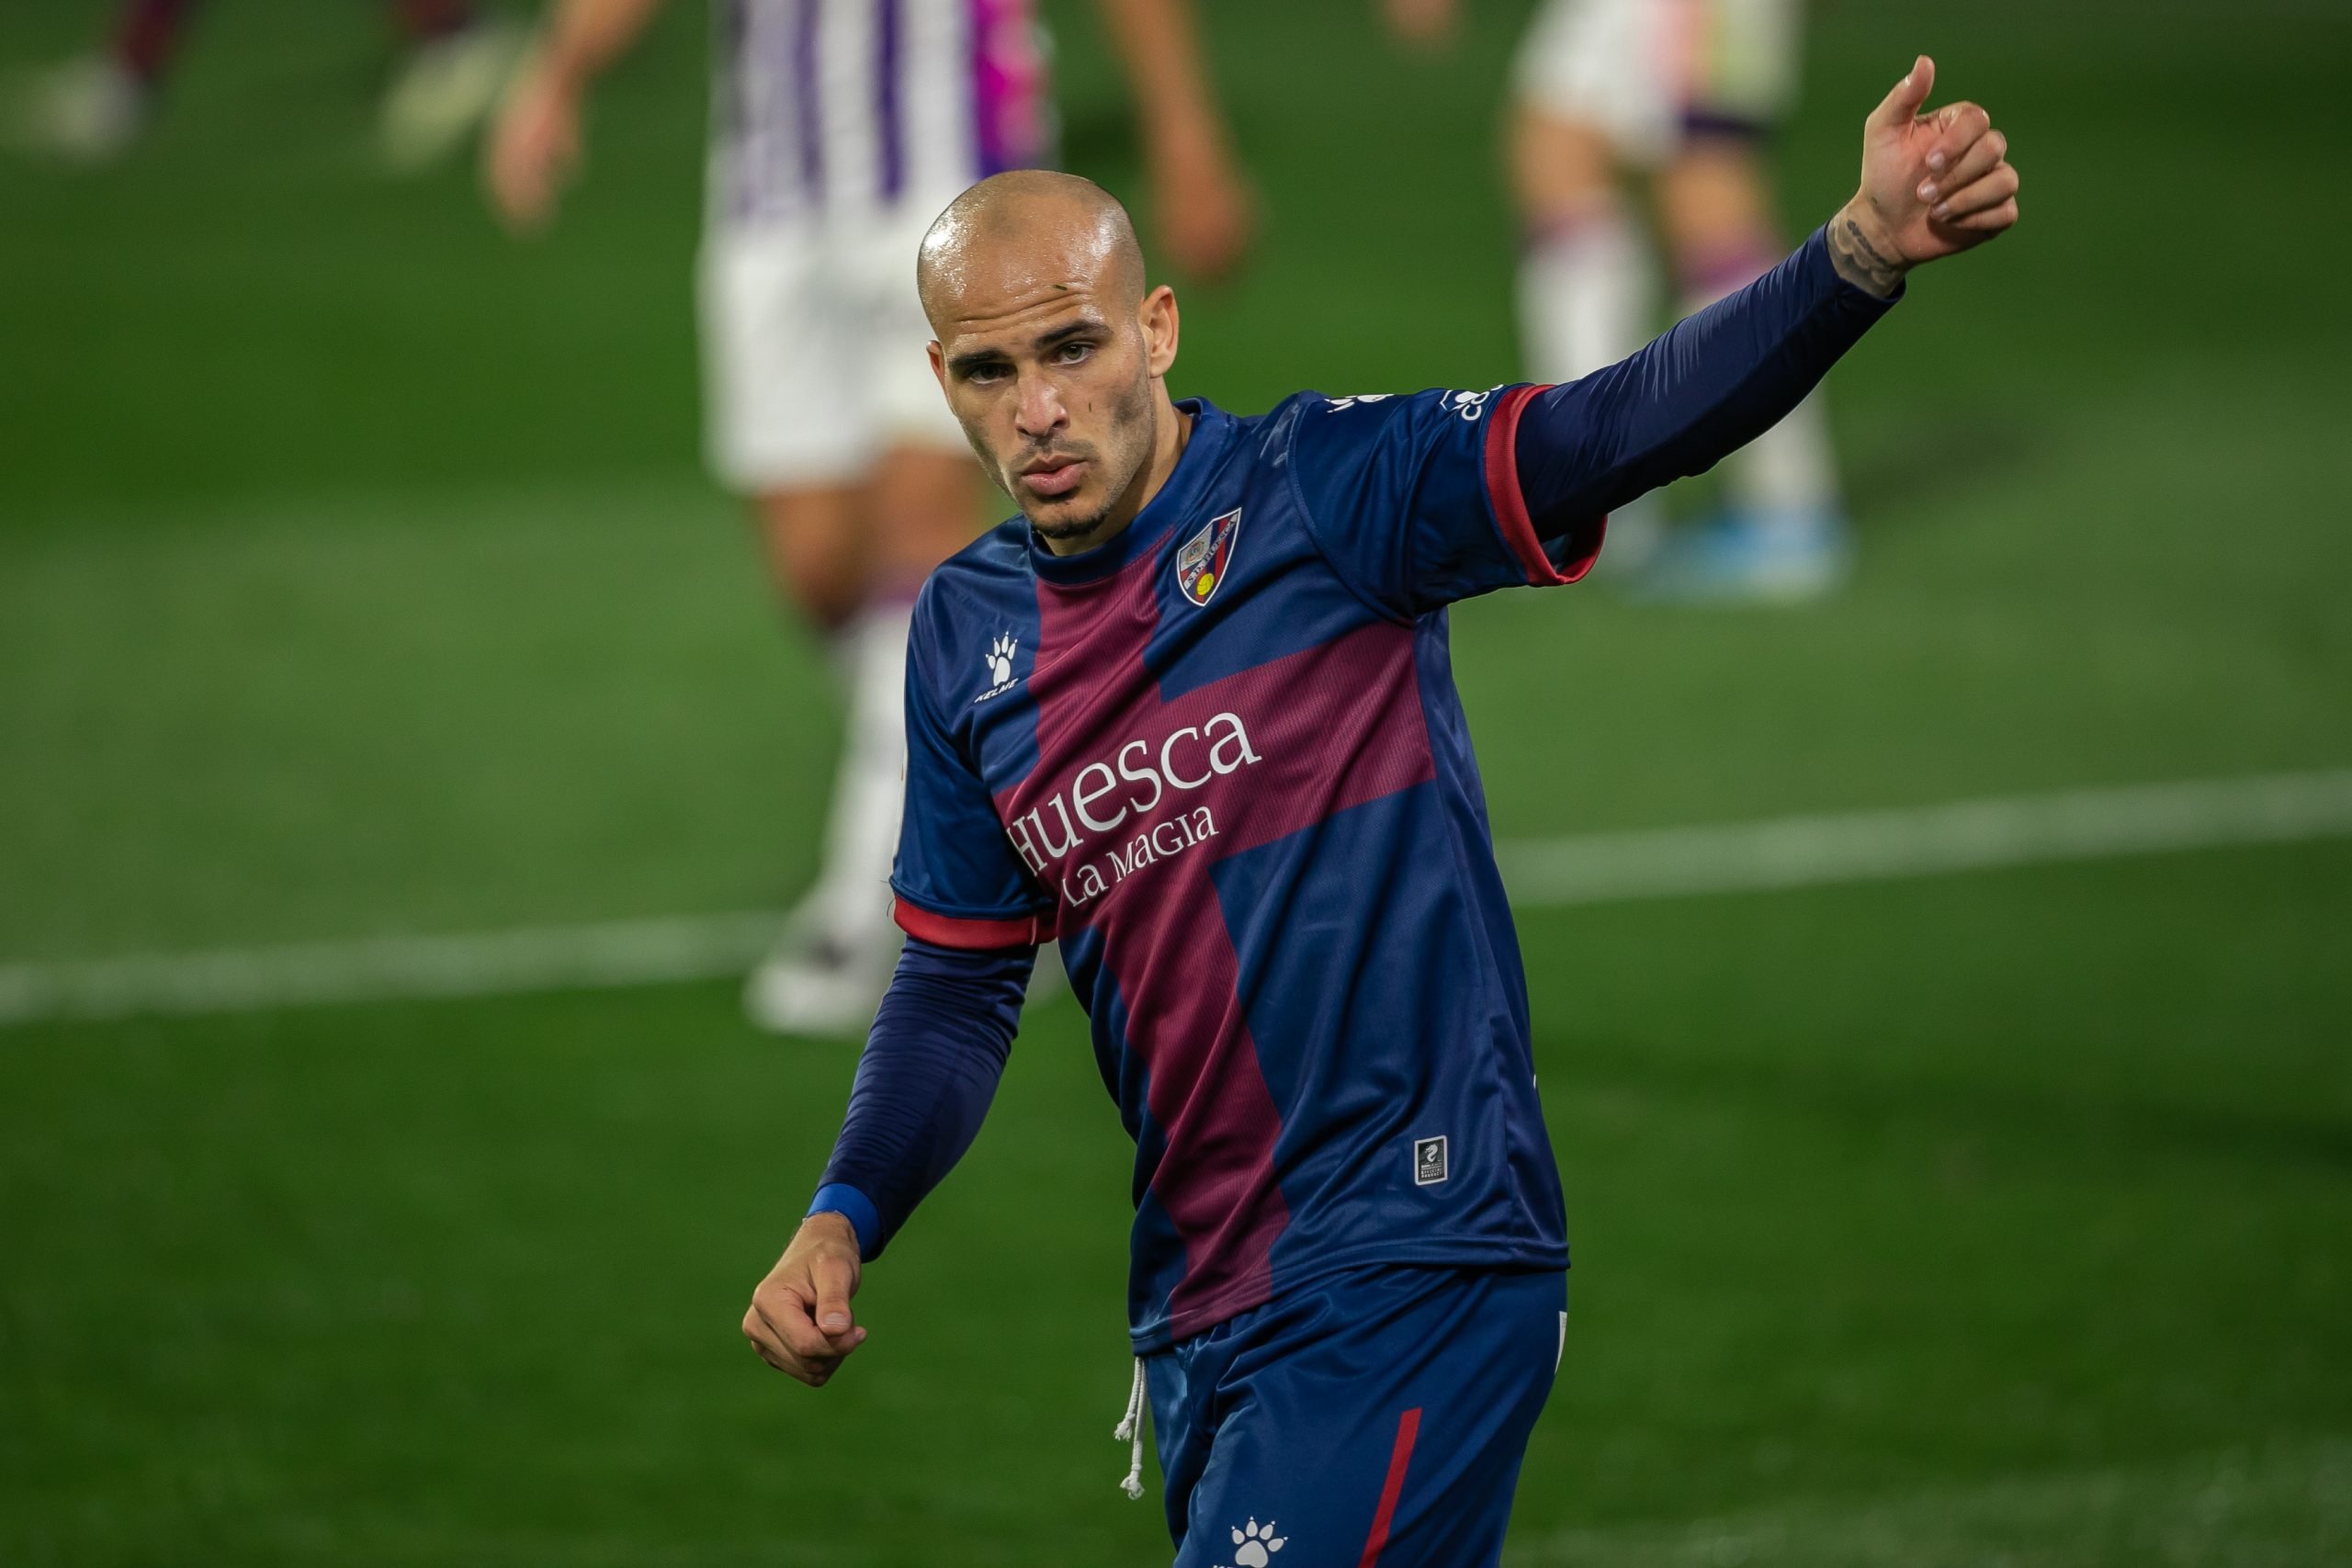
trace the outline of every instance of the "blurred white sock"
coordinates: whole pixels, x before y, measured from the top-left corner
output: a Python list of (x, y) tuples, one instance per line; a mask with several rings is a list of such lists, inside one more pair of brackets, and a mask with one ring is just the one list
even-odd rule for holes
[(1840, 513), (1841, 505), (1821, 393), (1817, 389), (1777, 424), (1729, 460), (1724, 478), (1725, 494), (1732, 507), (1769, 532), (1777, 528), (1809, 530)]
[[(1724, 461), (1723, 475), (1725, 505), (1762, 532), (1786, 531), (1810, 533), (1842, 510), (1821, 391), (1817, 389), (1776, 425)], [(1752, 281), (1767, 269), (1757, 257), (1713, 268), (1692, 280), (1685, 314), (1694, 313)]]
[(897, 598), (869, 605), (836, 635), (836, 653), (844, 680), (847, 708), (843, 744), (837, 770), (820, 879), (803, 907), (816, 930), (848, 948), (888, 940), (892, 931), (888, 881), (897, 848), (904, 787), (905, 739), (903, 727), (904, 680), (912, 602)]
[[(1626, 357), (1654, 336), (1656, 267), (1645, 237), (1613, 200), (1571, 216), (1555, 217), (1529, 237), (1519, 270), (1519, 308), (1527, 367), (1535, 380), (1555, 384), (1569, 381)], [(1601, 557), (1604, 570), (1637, 567), (1656, 547), (1663, 519), (1663, 503), (1655, 493), (1621, 507), (1610, 519), (1610, 549)]]

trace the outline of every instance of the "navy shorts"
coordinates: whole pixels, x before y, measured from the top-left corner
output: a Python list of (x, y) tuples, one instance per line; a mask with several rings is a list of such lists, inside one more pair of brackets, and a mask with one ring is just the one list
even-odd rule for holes
[(1356, 1270), (1246, 1313), (1144, 1360), (1177, 1568), (1266, 1568), (1279, 1551), (1279, 1568), (1475, 1568), (1498, 1563), (1525, 1445), (1553, 1384), (1566, 1332), (1565, 1273), (1503, 1273), (1418, 1266)]

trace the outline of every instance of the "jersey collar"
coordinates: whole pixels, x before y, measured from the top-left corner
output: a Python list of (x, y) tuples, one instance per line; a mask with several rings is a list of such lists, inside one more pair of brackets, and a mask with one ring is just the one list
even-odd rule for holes
[(1031, 530), (1027, 538), (1030, 560), (1035, 574), (1051, 581), (1075, 584), (1102, 580), (1152, 549), (1170, 533), (1176, 524), (1192, 514), (1230, 445), (1238, 421), (1202, 399), (1177, 400), (1174, 407), (1193, 416), (1193, 424), (1186, 447), (1160, 489), (1123, 531), (1102, 544), (1075, 555), (1058, 556), (1046, 549)]

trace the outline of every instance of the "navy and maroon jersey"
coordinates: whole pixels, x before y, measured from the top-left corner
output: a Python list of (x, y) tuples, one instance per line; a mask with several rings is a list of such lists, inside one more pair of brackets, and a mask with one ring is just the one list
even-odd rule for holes
[(1333, 1271), (1386, 1262), (1554, 1270), (1566, 1265), (1562, 1195), (1537, 1097), (1523, 974), (1448, 651), (1447, 604), (1499, 587), (1575, 581), (1599, 549), (1601, 517), (1538, 536), (1521, 494), (1512, 433), (1532, 388), (1373, 398), (1298, 394), (1262, 417), (1239, 418), (1194, 400), (1190, 439), (1170, 479), (1125, 531), (1093, 551), (1057, 558), (1015, 518), (956, 556), (929, 581), (917, 609), (910, 654), (906, 823), (893, 882), (899, 921), (911, 936), (951, 947), (998, 950), (1056, 938), (1091, 1027), (1098, 1065), (1136, 1145), (1130, 1316), (1137, 1351), (1159, 1348)]
[(1050, 160), (1054, 137), (1045, 36), (1033, 0), (717, 0), (709, 208), (714, 220), (732, 225), (854, 220), (912, 204), (926, 218), (977, 178)]

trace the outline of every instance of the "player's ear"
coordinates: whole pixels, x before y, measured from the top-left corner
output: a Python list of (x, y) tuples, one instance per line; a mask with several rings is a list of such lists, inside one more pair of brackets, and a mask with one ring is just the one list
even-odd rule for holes
[(941, 345), (935, 339), (927, 344), (928, 359), (935, 378), (944, 392), (947, 390), (944, 351)]
[(1148, 293), (1139, 314), (1145, 338), (1149, 373), (1156, 378), (1164, 377), (1176, 362), (1180, 333), (1180, 317), (1175, 294), (1164, 284)]

